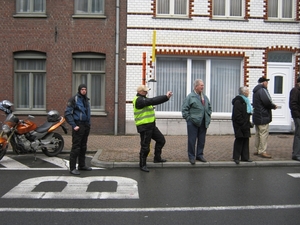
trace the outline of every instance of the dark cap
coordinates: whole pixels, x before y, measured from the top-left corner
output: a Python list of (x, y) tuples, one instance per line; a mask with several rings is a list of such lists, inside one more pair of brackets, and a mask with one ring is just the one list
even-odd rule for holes
[(87, 88), (86, 84), (80, 84), (78, 87), (78, 90), (79, 94), (82, 88)]
[(263, 77), (259, 78), (258, 83), (263, 83), (261, 82), (269, 81), (271, 79), (267, 79), (265, 76), (261, 76)]

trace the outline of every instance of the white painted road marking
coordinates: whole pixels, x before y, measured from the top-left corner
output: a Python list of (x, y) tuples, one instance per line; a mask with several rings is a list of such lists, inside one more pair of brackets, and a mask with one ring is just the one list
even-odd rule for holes
[[(62, 176), (45, 176), (43, 177), (39, 177), (27, 179), (18, 184), (18, 185), (5, 194), (2, 198), (45, 199), (139, 199), (138, 188), (138, 182), (130, 178), (121, 177), (113, 176), (102, 176), (88, 177), (80, 178), (82, 177)], [(117, 188), (116, 192), (87, 192), (88, 187), (92, 182), (96, 182), (99, 181), (112, 181), (117, 182)], [(32, 191), (43, 182), (63, 182), (67, 183), (64, 189), (60, 192), (40, 192)]]
[(287, 174), (295, 178), (300, 178), (300, 173), (289, 173)]
[[(0, 161), (0, 165), (4, 166), (5, 167), (1, 167), (0, 170), (69, 170), (69, 160), (64, 159), (57, 157), (49, 157), (44, 155), (40, 155), (36, 157), (48, 163), (58, 166), (57, 168), (31, 168), (17, 161), (10, 157), (4, 156), (2, 160)], [(105, 168), (93, 167), (91, 168), (94, 170), (104, 169)], [(18, 156), (21, 157), (23, 156)]]
[(39, 156), (40, 160), (41, 158), (42, 160), (50, 163), (60, 167), (63, 168), (69, 168), (69, 161), (61, 158), (55, 157), (49, 157), (45, 155), (43, 155)]
[(296, 209), (300, 208), (299, 204), (294, 205), (260, 205), (254, 206), (256, 205), (242, 206), (222, 206), (200, 207), (177, 207), (155, 208), (0, 208), (0, 212), (63, 212), (61, 213), (68, 212), (78, 212), (87, 213), (91, 212), (102, 213), (100, 212), (107, 213), (105, 212), (111, 213), (130, 212), (134, 213), (139, 212), (184, 212), (191, 211), (189, 212), (206, 211), (218, 211), (241, 210), (267, 210), (290, 209)]
[(25, 165), (9, 157), (5, 156), (4, 156), (1, 161), (0, 163), (5, 167), (21, 168), (30, 168)]

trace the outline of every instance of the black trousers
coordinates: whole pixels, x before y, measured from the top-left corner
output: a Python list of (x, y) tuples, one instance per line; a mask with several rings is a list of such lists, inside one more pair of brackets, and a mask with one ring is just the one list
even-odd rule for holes
[(241, 160), (249, 160), (249, 138), (236, 138), (234, 142), (233, 153), (233, 159), (235, 160), (239, 160), (241, 157)]
[(90, 125), (88, 124), (79, 124), (79, 129), (78, 131), (72, 130), (72, 147), (70, 155), (70, 162), (69, 160), (70, 166), (69, 164), (70, 168), (71, 171), (75, 169), (76, 168), (77, 158), (78, 160), (78, 166), (80, 167), (84, 167), (85, 165), (85, 153), (86, 155), (88, 137), (90, 130)]
[(166, 141), (164, 136), (157, 127), (155, 127), (151, 130), (148, 130), (140, 133), (140, 143), (141, 147), (140, 152), (140, 158), (146, 159), (150, 151), (150, 147), (151, 139), (152, 139), (156, 142), (155, 144), (154, 151), (154, 158), (158, 160), (162, 159), (161, 158), (162, 149), (164, 146)]

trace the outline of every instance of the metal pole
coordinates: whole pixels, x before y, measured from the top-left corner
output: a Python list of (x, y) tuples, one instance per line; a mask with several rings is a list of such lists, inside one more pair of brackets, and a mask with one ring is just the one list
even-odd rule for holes
[(118, 133), (118, 87), (118, 82), (119, 64), (119, 8), (120, 8), (119, 4), (119, 0), (116, 0), (116, 44), (115, 63), (115, 111), (114, 130), (114, 135), (117, 135)]

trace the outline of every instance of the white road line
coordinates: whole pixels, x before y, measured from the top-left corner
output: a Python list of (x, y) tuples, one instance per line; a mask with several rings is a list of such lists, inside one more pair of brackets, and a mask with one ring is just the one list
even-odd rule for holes
[(42, 159), (42, 160), (58, 166), (62, 168), (68, 168), (69, 162), (70, 161), (61, 158), (55, 157), (50, 157), (42, 155), (37, 158), (41, 159)]
[[(0, 162), (0, 166), (1, 165), (5, 167), (1, 167), (0, 170), (69, 170), (69, 162), (68, 160), (57, 157), (50, 157), (42, 155), (40, 156), (38, 156), (36, 157), (42, 160), (51, 164), (53, 164), (59, 167), (60, 168), (31, 168), (9, 157), (5, 156), (3, 158)], [(93, 167), (92, 168), (94, 170), (98, 170), (103, 169), (105, 168)]]
[(5, 156), (4, 156), (0, 163), (2, 165), (5, 167), (21, 168), (23, 169), (28, 168), (27, 166), (9, 157)]
[(241, 210), (272, 210), (277, 209), (275, 210), (282, 209), (296, 209), (300, 208), (300, 204), (296, 205), (260, 205), (254, 206), (256, 205), (242, 206), (229, 206), (195, 207), (178, 207), (156, 208), (0, 208), (0, 212), (64, 212), (80, 212), (84, 213), (95, 212), (97, 213), (102, 212), (114, 213), (127, 212), (134, 212), (132, 213), (141, 212), (184, 212), (191, 211), (189, 212), (206, 211), (218, 211)]
[(300, 178), (300, 173), (289, 173), (287, 174), (295, 178)]

